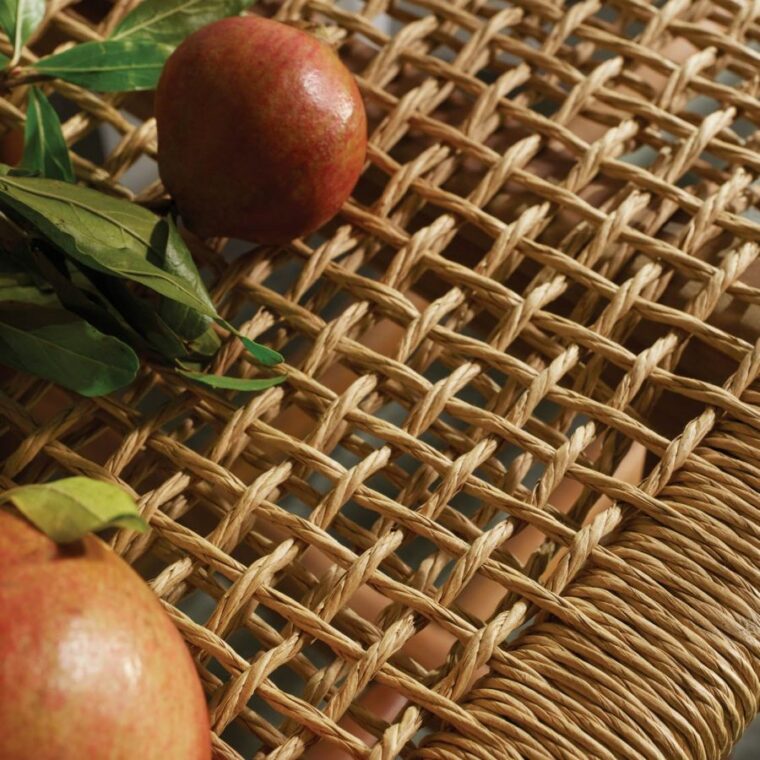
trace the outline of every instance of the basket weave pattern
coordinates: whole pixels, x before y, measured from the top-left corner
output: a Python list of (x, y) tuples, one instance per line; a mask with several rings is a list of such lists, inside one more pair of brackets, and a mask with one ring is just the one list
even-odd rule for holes
[[(748, 1), (688, 2), (502, 0), (298, 0), (256, 7), (282, 20), (320, 24), (355, 72), (367, 104), (371, 133), (367, 167), (353, 198), (325, 231), (282, 248), (225, 246), (225, 241), (192, 244), (222, 315), (286, 356), (287, 384), (240, 399), (192, 386), (158, 366), (146, 366), (136, 384), (118, 398), (86, 400), (18, 375), (0, 393), (0, 423), (14, 450), (2, 465), (0, 486), (74, 473), (120, 482), (136, 496), (152, 531), (115, 536), (114, 548), (145, 575), (189, 644), (209, 695), (216, 758), (321, 756), (372, 758), (723, 758), (759, 707), (760, 470), (756, 458), (760, 437), (757, 258), (760, 238), (760, 5)], [(98, 96), (62, 82), (51, 87), (77, 110), (63, 125), (70, 146), (103, 124), (121, 137), (100, 165), (75, 155), (77, 176), (96, 187), (160, 208), (167, 202), (158, 180), (136, 192), (123, 183), (133, 164), (156, 157), (156, 126), (145, 97)], [(87, 20), (72, 1), (52, 1), (42, 39), (99, 40), (135, 3), (118, 0), (100, 20)], [(231, 339), (216, 358), (215, 370), (246, 375), (257, 372)], [(14, 96), (0, 100), (0, 129), (22, 125), (25, 116)], [(637, 455), (644, 464), (644, 479), (634, 484), (619, 469)], [(390, 715), (372, 707), (371, 693), (397, 700)], [(569, 510), (556, 504), (562, 488), (574, 490)]]

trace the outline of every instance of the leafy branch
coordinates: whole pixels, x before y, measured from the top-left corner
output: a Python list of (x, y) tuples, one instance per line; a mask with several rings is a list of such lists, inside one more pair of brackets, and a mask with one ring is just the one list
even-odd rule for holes
[(150, 354), (176, 369), (186, 379), (233, 392), (261, 390), (282, 382), (283, 376), (221, 377), (200, 372), (221, 346), (217, 327), (234, 333), (257, 364), (270, 368), (283, 360), (280, 354), (245, 337), (218, 315), (183, 239), (171, 218), (162, 219), (143, 207), (75, 184), (75, 175), (59, 117), (40, 86), (57, 78), (98, 92), (123, 92), (154, 88), (166, 59), (187, 34), (224, 16), (240, 14), (251, 0), (146, 0), (126, 16), (106, 40), (85, 42), (21, 66), (24, 43), (32, 37), (45, 14), (45, 0), (4, 0), (0, 5), (0, 26), (13, 46), (13, 58), (0, 58), (0, 91), (29, 85), (21, 171), (0, 164), (0, 306), (0, 363), (36, 374), (84, 395), (105, 395), (131, 382), (139, 369), (138, 355)]
[(19, 67), (24, 44), (31, 36), (44, 17), (45, 0), (3, 0), (0, 4), (0, 25), (13, 45), (14, 54), (0, 74), (0, 90), (7, 91), (16, 87), (59, 79), (99, 92), (123, 92), (154, 89), (166, 60), (173, 50), (188, 34), (220, 18), (240, 14), (251, 4), (251, 0), (147, 0), (131, 11), (105, 40), (83, 42), (63, 51), (44, 57), (33, 63)]
[(19, 231), (15, 246), (0, 253), (0, 351), (0, 362), (48, 378), (84, 395), (104, 395), (130, 382), (138, 371), (137, 353), (149, 352), (180, 369), (185, 377), (215, 387), (237, 390), (260, 390), (282, 381), (280, 377), (237, 378), (226, 386), (190, 368), (185, 363), (204, 365), (219, 346), (213, 323), (238, 335), (244, 347), (258, 363), (270, 368), (283, 360), (280, 354), (241, 335), (218, 314), (183, 239), (172, 220), (161, 218), (139, 205), (63, 181), (16, 174), (0, 164), (0, 209)]

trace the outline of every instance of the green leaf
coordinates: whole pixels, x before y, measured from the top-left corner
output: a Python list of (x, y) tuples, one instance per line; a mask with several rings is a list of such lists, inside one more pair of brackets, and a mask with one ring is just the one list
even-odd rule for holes
[[(55, 294), (49, 290), (45, 291), (40, 288), (29, 271), (21, 268), (7, 255), (0, 255), (0, 315), (3, 309), (8, 310), (16, 307), (12, 305), (41, 306), (46, 307), (59, 308), (60, 304)], [(0, 365), (3, 359), (0, 355)]]
[(7, 175), (0, 176), (0, 206), (16, 219), (21, 220), (73, 259), (93, 269), (137, 282), (162, 295), (186, 305), (211, 318), (217, 318), (216, 311), (191, 260), (183, 268), (171, 273), (165, 271), (160, 267), (166, 256), (166, 238), (161, 219), (139, 205), (84, 187), (59, 181), (33, 177), (14, 177)]
[(270, 348), (257, 343), (244, 335), (232, 325), (221, 317), (217, 317), (216, 320), (218, 324), (234, 334), (242, 343), (248, 352), (260, 363), (269, 367), (274, 366), (284, 361), (283, 356), (278, 352)]
[[(179, 277), (199, 291), (205, 291), (205, 286), (196, 267), (191, 255), (172, 218), (168, 217), (159, 224), (160, 234), (166, 233), (166, 241), (163, 245), (163, 259), (158, 263), (164, 271)], [(163, 298), (159, 308), (159, 315), (169, 328), (182, 338), (191, 341), (196, 339), (205, 333), (211, 322), (210, 318), (189, 307), (170, 299)]]
[(244, 378), (220, 376), (208, 374), (182, 369), (178, 369), (177, 372), (184, 377), (199, 383), (218, 389), (241, 391), (260, 391), (280, 384), (285, 381), (286, 376), (280, 376), (268, 378)]
[(269, 367), (277, 365), (284, 361), (283, 356), (278, 352), (268, 347), (255, 342), (239, 333), (237, 335), (249, 353), (259, 362), (263, 365)]
[(42, 21), (45, 13), (45, 0), (0, 0), (0, 25), (7, 35), (14, 49), (13, 64), (17, 62), (21, 53), (23, 46)]
[(12, 258), (10, 253), (4, 252), (0, 255), (0, 309), (10, 309), (9, 303), (56, 307), (60, 306), (55, 294), (49, 290), (45, 291), (35, 282), (34, 272), (30, 269), (25, 267)]
[(13, 503), (18, 510), (38, 528), (57, 543), (69, 543), (77, 540), (89, 533), (111, 527), (120, 527), (143, 532), (147, 529), (147, 523), (140, 517), (136, 504), (130, 496), (118, 486), (84, 477), (71, 477), (49, 483), (18, 486), (3, 493), (2, 499)]
[(26, 251), (27, 261), (36, 268), (36, 272), (48, 286), (53, 288), (61, 303), (65, 308), (91, 324), (103, 333), (115, 336), (133, 346), (139, 346), (139, 337), (108, 301), (91, 284), (80, 272), (71, 269), (62, 255), (39, 240), (33, 244), (27, 240)]
[(208, 328), (210, 320), (194, 310), (172, 301), (164, 300), (159, 307), (159, 314), (167, 325), (182, 338), (189, 341), (195, 340), (202, 336)]
[[(8, 304), (13, 303), (55, 307), (59, 305), (58, 300), (55, 294), (42, 292), (37, 287), (32, 285), (26, 286), (15, 286), (12, 285), (0, 287), (0, 304)], [(0, 364), (4, 360), (0, 357)]]
[(122, 281), (93, 270), (85, 270), (86, 275), (111, 306), (147, 344), (166, 358), (171, 360), (186, 357), (189, 353), (179, 337), (166, 325), (156, 312), (154, 305), (132, 293)]
[(59, 307), (38, 305), (33, 295), (22, 309), (12, 302), (0, 303), (0, 363), (57, 383), (84, 396), (105, 395), (132, 382), (140, 366), (137, 357), (130, 347), (116, 338), (105, 335), (91, 325)]
[(175, 46), (191, 33), (204, 26), (224, 17), (238, 15), (252, 4), (252, 0), (147, 0), (140, 4), (126, 16), (110, 35), (112, 40), (131, 39), (148, 40), (157, 43)]
[(31, 87), (28, 96), (28, 107), (25, 131), (23, 159), (21, 165), (26, 170), (38, 172), (48, 178), (74, 182), (75, 177), (68, 149), (61, 128), (60, 121), (57, 114), (46, 97), (40, 89)]
[(12, 248), (4, 250), (0, 249), (0, 286), (15, 284), (25, 285), (30, 284), (36, 285), (41, 290), (52, 291), (52, 289), (30, 260), (27, 242), (23, 241)]
[(33, 284), (31, 276), (28, 273), (15, 270), (16, 269), (6, 268), (7, 264), (5, 257), (0, 254), (0, 301), (6, 300), (2, 295), (4, 290), (8, 288)]
[(123, 39), (85, 42), (62, 52), (40, 59), (31, 68), (42, 74), (63, 79), (69, 82), (100, 92), (120, 92), (155, 89), (164, 64), (172, 48), (146, 40)]
[(210, 357), (214, 356), (221, 346), (221, 340), (211, 325), (201, 336), (190, 342), (189, 347), (192, 354), (204, 357)]

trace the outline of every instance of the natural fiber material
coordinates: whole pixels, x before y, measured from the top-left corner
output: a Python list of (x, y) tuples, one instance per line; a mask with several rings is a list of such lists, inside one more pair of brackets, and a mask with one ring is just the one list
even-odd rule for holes
[[(760, 468), (758, 225), (760, 154), (760, 5), (748, 1), (688, 2), (502, 0), (296, 0), (256, 7), (283, 20), (320, 25), (357, 74), (370, 119), (371, 144), (363, 180), (337, 220), (319, 234), (278, 249), (192, 243), (224, 316), (287, 356), (288, 383), (258, 395), (226, 398), (154, 366), (120, 398), (84, 400), (19, 375), (6, 382), (0, 400), (5, 458), (1, 485), (76, 473), (119, 482), (135, 494), (152, 531), (115, 536), (114, 546), (147, 577), (191, 647), (209, 695), (216, 757), (503, 758), (723, 758), (758, 708), (760, 653)], [(157, 151), (149, 97), (99, 96), (56, 82), (52, 87), (75, 110), (63, 130), (72, 147), (101, 125), (120, 139), (101, 164), (75, 158), (80, 180), (158, 208), (167, 202), (159, 183), (127, 190), (130, 167)], [(42, 44), (100, 38), (134, 5), (120, 0), (105, 12), (62, 0), (50, 2)], [(232, 339), (217, 358), (216, 370), (247, 375), (256, 371)], [(24, 120), (16, 94), (0, 102), (0, 121), (10, 129)]]

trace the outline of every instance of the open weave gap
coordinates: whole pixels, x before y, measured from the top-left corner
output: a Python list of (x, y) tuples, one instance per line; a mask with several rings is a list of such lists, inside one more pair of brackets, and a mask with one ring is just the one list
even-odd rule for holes
[[(134, 493), (151, 528), (147, 535), (117, 534), (113, 546), (148, 579), (191, 648), (209, 697), (216, 757), (722, 758), (758, 708), (758, 429), (758, 323), (760, 9), (753, 3), (501, 0), (297, 0), (256, 5), (254, 12), (320, 26), (356, 75), (367, 106), (371, 136), (365, 172), (350, 201), (327, 228), (281, 249), (189, 240), (221, 312), (243, 332), (282, 351), (289, 382), (258, 395), (238, 397), (191, 386), (159, 366), (145, 366), (136, 384), (116, 398), (84, 400), (23, 375), (11, 378), (0, 395), (3, 486), (75, 473), (116, 481)], [(66, 118), (64, 129), (79, 180), (162, 211), (169, 202), (157, 178), (136, 186), (132, 178), (156, 159), (156, 132), (148, 95), (99, 96), (57, 81), (48, 87)], [(63, 43), (103, 38), (135, 4), (55, 1), (24, 61)], [(226, 341), (213, 369), (246, 377), (257, 373), (235, 340)], [(0, 100), (0, 130), (23, 125), (22, 92)], [(113, 145), (99, 162), (79, 154), (94, 133)]]

